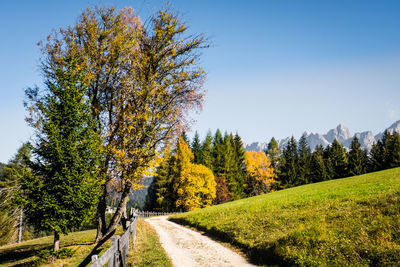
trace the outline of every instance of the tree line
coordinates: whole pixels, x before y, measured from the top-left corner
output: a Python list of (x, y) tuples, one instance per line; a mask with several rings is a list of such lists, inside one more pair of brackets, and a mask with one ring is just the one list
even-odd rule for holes
[(351, 144), (350, 150), (346, 151), (342, 145), (336, 140), (325, 148), (319, 145), (312, 152), (303, 134), (298, 143), (292, 135), (286, 146), (281, 149), (274, 137), (271, 139), (265, 151), (266, 155), (270, 158), (272, 166), (276, 171), (277, 177), (276, 179), (279, 184), (279, 188), (285, 188), (299, 185), (345, 177), (363, 174), (369, 172), (377, 171), (400, 166), (400, 135), (396, 132), (385, 131), (381, 139), (376, 143), (374, 143), (370, 151), (362, 150), (358, 138), (354, 137)]
[[(209, 131), (202, 142), (197, 132), (191, 142), (184, 133), (171, 152), (164, 155), (164, 159), (158, 168), (152, 184), (149, 189), (148, 198), (146, 208), (150, 210), (173, 211), (178, 210), (184, 211), (222, 203), (268, 192), (273, 189), (275, 182), (275, 174), (270, 162), (263, 152), (246, 152), (241, 137), (237, 134), (227, 133), (223, 135), (218, 128), (213, 136)], [(191, 203), (187, 205), (182, 205), (182, 192), (192, 195)], [(193, 173), (200, 167), (208, 171), (208, 175), (199, 180), (200, 174)], [(192, 176), (185, 175), (184, 168), (192, 170)], [(194, 201), (196, 195), (204, 200)], [(185, 180), (184, 184), (180, 180)]]

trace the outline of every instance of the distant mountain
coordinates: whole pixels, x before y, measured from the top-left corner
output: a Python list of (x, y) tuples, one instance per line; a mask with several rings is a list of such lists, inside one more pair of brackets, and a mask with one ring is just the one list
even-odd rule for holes
[(254, 142), (248, 145), (246, 145), (245, 149), (248, 151), (265, 151), (267, 147), (267, 143)]
[[(341, 124), (340, 124), (335, 128), (330, 130), (325, 134), (314, 133), (306, 131), (304, 134), (306, 137), (307, 142), (313, 151), (317, 145), (322, 145), (324, 148), (330, 144), (336, 139), (348, 150), (350, 149), (351, 143), (355, 136), (358, 138), (362, 149), (370, 150), (373, 144), (382, 138), (384, 131), (375, 135), (370, 131), (363, 132), (352, 135), (347, 127)], [(254, 142), (244, 148), (248, 151), (264, 151), (267, 147), (267, 143)], [(400, 120), (399, 120), (386, 129), (384, 129), (392, 133), (395, 132), (393, 131), (400, 133)], [(286, 146), (290, 138), (289, 137), (282, 139), (278, 140), (279, 146), (283, 148)]]
[(347, 139), (352, 138), (352, 137), (348, 128), (345, 126), (341, 124), (339, 124), (336, 128), (329, 130), (327, 134), (323, 135), (323, 136), (328, 143), (331, 143), (336, 139), (341, 143), (345, 142)]

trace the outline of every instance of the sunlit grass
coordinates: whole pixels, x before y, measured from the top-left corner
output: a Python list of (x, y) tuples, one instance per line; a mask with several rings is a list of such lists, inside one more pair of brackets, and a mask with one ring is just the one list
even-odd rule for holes
[[(53, 240), (53, 236), (41, 237), (43, 238), (34, 239), (18, 244), (9, 245), (0, 247), (0, 266), (26, 266), (35, 265), (38, 259), (37, 255), (41, 250), (48, 249), (52, 249)], [(90, 254), (96, 245), (93, 243), (96, 234), (96, 230), (86, 230), (88, 231), (75, 232), (65, 235), (61, 235), (60, 242), (60, 246), (63, 248), (68, 248), (74, 250), (75, 252), (73, 257), (64, 259), (58, 259), (54, 261), (41, 264), (41, 266), (78, 266), (82, 263), (90, 263)], [(93, 254), (101, 254), (110, 247), (110, 239), (99, 248)], [(117, 233), (120, 233), (120, 228)]]
[[(157, 234), (153, 228), (141, 219), (137, 222), (137, 236), (133, 250), (131, 247), (127, 260), (128, 266), (172, 266), (171, 262), (159, 242)], [(95, 245), (93, 242), (96, 234), (96, 230), (88, 230), (86, 231), (76, 232), (61, 236), (61, 247), (72, 249), (75, 253), (73, 257), (40, 264), (39, 266), (86, 266), (90, 263), (91, 257), (91, 253), (100, 255), (106, 251), (110, 245), (110, 239), (99, 248), (93, 251)], [(27, 266), (36, 265), (38, 258), (38, 253), (43, 250), (52, 248), (53, 237), (49, 236), (41, 238), (34, 239), (18, 244), (9, 245), (0, 247), (0, 266)], [(117, 234), (122, 234), (122, 229), (118, 228)]]
[(246, 253), (253, 262), (260, 264), (284, 264), (310, 266), (381, 265), (400, 265), (400, 168), (353, 177), (302, 186), (194, 211), (188, 213), (172, 216), (173, 220), (196, 228), (224, 241), (228, 241)]

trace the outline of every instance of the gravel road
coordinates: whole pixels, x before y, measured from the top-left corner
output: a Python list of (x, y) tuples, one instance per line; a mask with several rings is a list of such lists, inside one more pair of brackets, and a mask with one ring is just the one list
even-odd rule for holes
[(209, 238), (199, 233), (167, 220), (167, 216), (147, 218), (146, 221), (154, 227), (158, 234), (163, 247), (171, 259), (174, 266), (178, 267), (213, 266), (255, 266), (248, 263), (243, 257)]

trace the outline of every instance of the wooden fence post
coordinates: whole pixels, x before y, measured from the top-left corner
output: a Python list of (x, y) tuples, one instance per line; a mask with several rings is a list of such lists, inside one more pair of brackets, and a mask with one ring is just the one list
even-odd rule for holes
[[(94, 263), (98, 260), (98, 255), (92, 255), (91, 259), (93, 264)], [(97, 265), (97, 264), (96, 263), (96, 265)]]
[(108, 267), (119, 267), (120, 258), (119, 247), (119, 236), (113, 236), (111, 239), (111, 246), (115, 245), (117, 248), (116, 252), (114, 254), (111, 258), (108, 263)]

